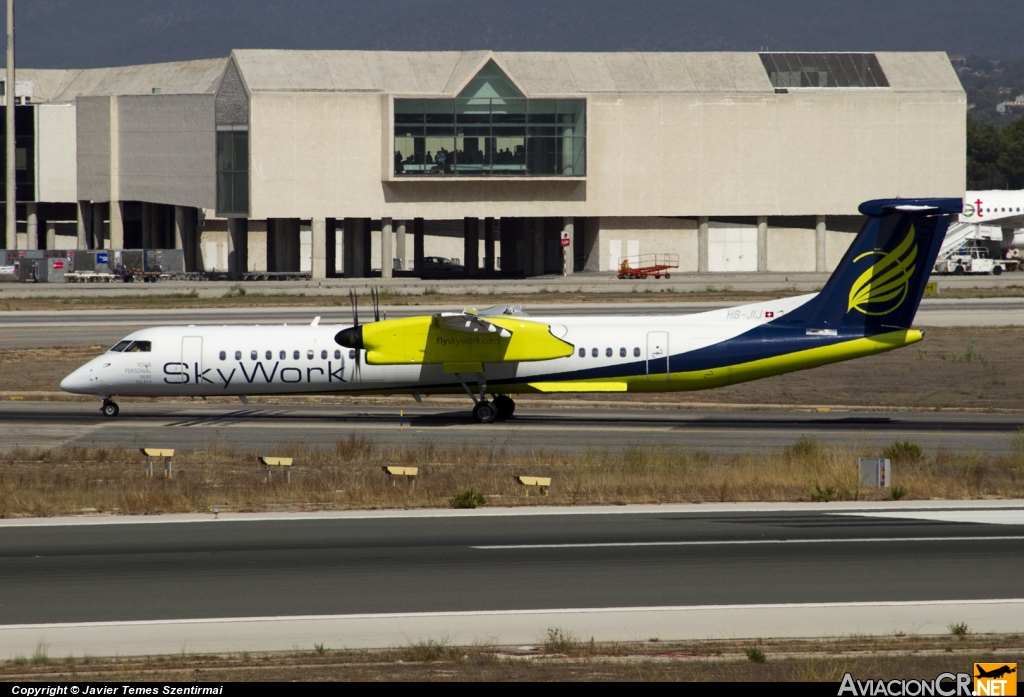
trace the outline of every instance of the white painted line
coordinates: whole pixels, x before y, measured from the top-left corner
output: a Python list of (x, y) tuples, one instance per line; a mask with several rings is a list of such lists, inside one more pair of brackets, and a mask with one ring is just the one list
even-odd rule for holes
[(131, 516), (74, 516), (43, 518), (18, 518), (0, 519), (0, 528), (113, 525), (299, 521), (458, 518), (592, 515), (706, 514), (769, 513), (833, 513), (843, 515), (862, 512), (899, 512), (906, 511), (1002, 509), (1024, 510), (1024, 499), (981, 500), (846, 502), (815, 503), (811, 502), (667, 504), (652, 504), (613, 506), (540, 506), (494, 507), (462, 510), (437, 509), (329, 511), (294, 513), (220, 513), (218, 521), (214, 521), (212, 513), (170, 514)]
[(637, 542), (585, 543), (501, 545), (486, 545), (472, 546), (471, 549), (484, 550), (550, 549), (636, 547), (695, 546), (775, 545), (798, 544), (870, 543), (923, 542), (978, 541), (997, 541), (1024, 540), (1023, 536), (923, 537), (881, 538), (838, 538), (816, 539), (769, 539), (706, 541), (659, 541)]
[(846, 515), (875, 518), (888, 518), (907, 519), (959, 523), (972, 523), (1002, 525), (1024, 525), (1024, 510), (1016, 509), (1007, 509), (1003, 510), (970, 510), (948, 511), (914, 511), (892, 512), (853, 512)]
[(386, 648), (444, 637), (454, 645), (468, 645), (476, 641), (504, 644), (541, 643), (552, 627), (595, 641), (680, 640), (776, 637), (833, 637), (853, 634), (876, 635), (899, 633), (948, 634), (949, 623), (965, 622), (973, 633), (1019, 633), (1024, 627), (1024, 598), (1001, 599), (858, 602), (639, 607), (535, 609), (470, 612), (440, 612), (226, 618), (21, 625), (0, 625), (0, 660), (32, 655), (41, 642), (54, 656), (120, 656), (223, 652), (312, 650), (316, 642), (331, 648)]

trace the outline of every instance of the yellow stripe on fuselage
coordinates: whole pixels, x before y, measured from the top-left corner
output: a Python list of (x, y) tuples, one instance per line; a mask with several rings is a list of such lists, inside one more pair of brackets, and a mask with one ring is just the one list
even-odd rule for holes
[[(706, 370), (671, 373), (667, 380), (649, 380), (647, 375), (561, 380), (555, 375), (539, 375), (536, 381), (508, 384), (492, 384), (490, 391), (494, 393), (581, 392), (675, 392), (709, 389), (759, 379), (881, 353), (922, 341), (923, 335), (920, 330), (899, 330), (887, 333), (779, 355), (773, 357)], [(464, 391), (460, 385), (359, 391), (354, 394), (405, 393), (441, 394)]]

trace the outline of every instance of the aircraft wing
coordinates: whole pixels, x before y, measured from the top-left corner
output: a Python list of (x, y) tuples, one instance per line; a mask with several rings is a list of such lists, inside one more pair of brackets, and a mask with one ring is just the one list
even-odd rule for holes
[(460, 313), (439, 313), (433, 316), (437, 325), (447, 330), (463, 332), (474, 334), (481, 333), (497, 333), (503, 338), (511, 338), (511, 332), (507, 329), (498, 326), (482, 318), (472, 311), (466, 310)]

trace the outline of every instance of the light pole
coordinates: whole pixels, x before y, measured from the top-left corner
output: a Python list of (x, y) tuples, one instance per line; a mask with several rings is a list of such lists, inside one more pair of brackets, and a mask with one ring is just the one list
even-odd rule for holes
[(6, 137), (6, 249), (17, 249), (16, 220), (16, 151), (15, 128), (15, 107), (16, 97), (14, 53), (14, 0), (7, 0), (7, 41), (5, 97)]

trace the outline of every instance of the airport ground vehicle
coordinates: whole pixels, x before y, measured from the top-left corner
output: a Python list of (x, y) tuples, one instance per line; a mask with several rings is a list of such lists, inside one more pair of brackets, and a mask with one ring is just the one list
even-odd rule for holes
[(934, 272), (942, 274), (986, 274), (1001, 275), (1007, 268), (1008, 264), (1004, 260), (991, 258), (988, 249), (974, 240), (968, 240), (958, 249), (945, 259), (936, 263)]

